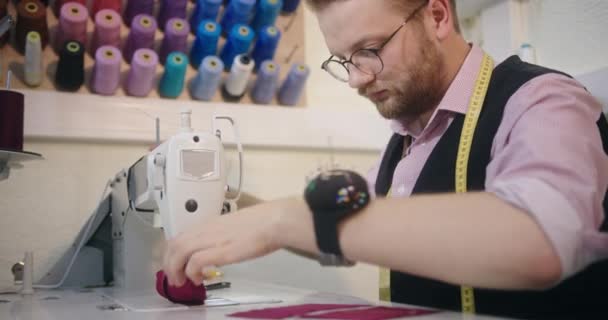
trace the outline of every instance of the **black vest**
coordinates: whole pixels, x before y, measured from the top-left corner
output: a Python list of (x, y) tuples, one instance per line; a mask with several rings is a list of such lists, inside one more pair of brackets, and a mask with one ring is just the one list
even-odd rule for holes
[[(579, 318), (584, 315), (593, 315), (604, 314), (608, 319), (608, 259), (594, 264), (555, 287), (545, 291), (516, 291), (475, 289), (475, 300), (476, 312), (482, 314), (539, 319), (545, 318), (552, 319), (558, 318), (571, 319)], [(502, 119), (504, 108), (508, 100), (520, 87), (533, 78), (545, 74), (559, 72), (522, 62), (518, 57), (514, 56), (497, 66), (494, 70), (483, 107), (473, 139), (468, 166), (467, 187), (470, 192), (484, 190), (486, 174), (486, 168), (489, 163), (492, 143)], [(412, 193), (438, 193), (455, 191), (455, 164), (460, 134), (464, 120), (464, 115), (458, 114), (433, 150), (421, 172)], [(461, 310), (460, 287), (429, 279), (398, 272), (391, 271), (391, 299), (395, 302), (412, 304), (457, 311)], [(385, 196), (389, 191), (395, 169), (401, 158), (404, 144), (402, 136), (394, 134), (388, 145), (381, 163), (375, 190), (378, 196)], [(602, 137), (604, 150), (608, 155), (608, 123), (602, 114), (597, 124)], [(603, 200), (606, 217), (601, 231), (608, 231), (608, 192)]]

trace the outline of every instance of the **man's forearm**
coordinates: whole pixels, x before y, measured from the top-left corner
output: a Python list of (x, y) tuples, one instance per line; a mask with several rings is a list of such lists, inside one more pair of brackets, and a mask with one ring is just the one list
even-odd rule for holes
[[(340, 224), (340, 241), (343, 252), (348, 259), (370, 263), (413, 274), (456, 284), (463, 284), (479, 287), (507, 289), (522, 289), (543, 288), (552, 284), (560, 278), (561, 270), (559, 260), (550, 243), (534, 220), (526, 213), (511, 206), (490, 193), (472, 193), (461, 195), (452, 194), (380, 199), (374, 201), (364, 210)], [(292, 200), (281, 240), (283, 245), (318, 255), (311, 214), (302, 200)]]

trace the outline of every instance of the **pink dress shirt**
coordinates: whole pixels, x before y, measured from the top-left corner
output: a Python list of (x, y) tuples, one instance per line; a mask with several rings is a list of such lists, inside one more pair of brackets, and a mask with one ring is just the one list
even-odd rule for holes
[[(574, 274), (598, 259), (608, 257), (608, 234), (597, 231), (604, 220), (602, 202), (608, 186), (608, 157), (604, 152), (596, 123), (602, 111), (601, 105), (575, 80), (559, 74), (547, 74), (531, 80), (519, 89), (509, 100), (505, 107), (504, 116), (493, 142), (490, 162), (487, 168), (485, 186), (487, 192), (493, 193), (505, 201), (529, 213), (543, 229), (559, 256), (563, 270), (562, 279)], [(413, 136), (413, 142), (406, 152), (407, 156), (398, 163), (392, 180), (391, 197), (409, 197), (428, 157), (457, 114), (466, 114), (483, 56), (482, 48), (473, 46), (463, 65), (425, 128), (418, 132), (402, 121), (393, 121), (390, 126), (397, 134)], [(373, 190), (379, 168), (379, 161), (369, 172), (368, 179)]]

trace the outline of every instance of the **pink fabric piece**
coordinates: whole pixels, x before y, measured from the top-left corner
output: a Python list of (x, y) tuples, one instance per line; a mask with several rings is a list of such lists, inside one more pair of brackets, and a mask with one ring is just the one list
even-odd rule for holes
[(353, 320), (384, 320), (408, 317), (413, 317), (437, 313), (438, 311), (422, 309), (387, 307), (383, 306), (373, 307), (374, 308), (352, 310), (332, 311), (320, 314), (308, 314), (300, 316), (300, 318), (311, 319), (324, 319)]
[(255, 319), (284, 319), (298, 316), (302, 316), (314, 312), (361, 307), (365, 306), (367, 305), (355, 304), (303, 304), (301, 305), (296, 305), (253, 310), (242, 312), (233, 313), (228, 315), (229, 317), (233, 317)]
[[(503, 119), (494, 139), (485, 182), (486, 191), (494, 194), (503, 200), (529, 213), (538, 223), (552, 243), (561, 260), (563, 280), (590, 264), (608, 255), (608, 235), (598, 230), (604, 218), (602, 203), (605, 191), (608, 185), (608, 158), (604, 152), (596, 124), (602, 110), (600, 103), (575, 80), (559, 74), (546, 74), (533, 79), (521, 87), (509, 100), (505, 106)], [(483, 56), (482, 48), (474, 45), (458, 73), (426, 126), (422, 128), (406, 121), (392, 121), (391, 127), (394, 132), (404, 136), (411, 135), (414, 140), (395, 170), (391, 187), (391, 197), (409, 197), (422, 169), (431, 153), (457, 114), (466, 114)], [(379, 161), (369, 173), (370, 190), (374, 190), (379, 167)]]
[(159, 294), (170, 301), (176, 303), (193, 306), (198, 305), (203, 305), (206, 298), (206, 290), (204, 285), (197, 286), (189, 280), (181, 287), (172, 286), (168, 284), (168, 280), (164, 272), (161, 270), (156, 273), (156, 289)]

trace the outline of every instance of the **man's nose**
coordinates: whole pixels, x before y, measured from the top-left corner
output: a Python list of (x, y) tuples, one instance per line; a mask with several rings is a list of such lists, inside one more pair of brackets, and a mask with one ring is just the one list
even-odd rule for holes
[(369, 74), (362, 71), (357, 67), (351, 64), (349, 67), (349, 85), (351, 88), (358, 89), (364, 87), (374, 80), (375, 75)]

